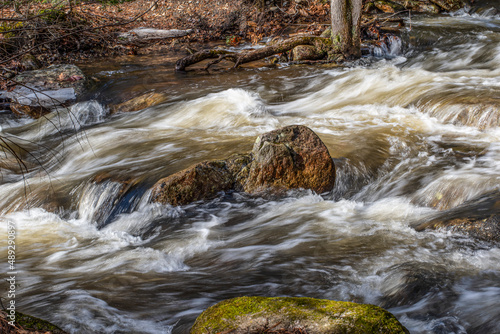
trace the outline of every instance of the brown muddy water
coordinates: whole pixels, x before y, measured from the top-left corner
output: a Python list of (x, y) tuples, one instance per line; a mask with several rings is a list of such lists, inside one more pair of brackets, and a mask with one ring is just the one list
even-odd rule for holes
[[(29, 148), (30, 154), (22, 153), (31, 171), (22, 175), (9, 156), (4, 157), (0, 189), (0, 249), (7, 254), (7, 225), (12, 224), (16, 228), (17, 284), (16, 304), (18, 310), (49, 320), (71, 333), (187, 333), (195, 318), (208, 307), (224, 299), (244, 295), (314, 297), (376, 304), (390, 310), (412, 333), (500, 333), (500, 246), (476, 240), (460, 234), (440, 231), (416, 232), (412, 226), (444, 209), (453, 208), (470, 199), (500, 189), (500, 15), (486, 9), (477, 13), (457, 12), (452, 15), (412, 18), (412, 29), (405, 32), (401, 44), (380, 51), (344, 68), (293, 66), (250, 68), (230, 72), (174, 74), (172, 59), (164, 57), (125, 57), (81, 67), (100, 81), (86, 100), (45, 120), (19, 120), (0, 114), (1, 134)], [(215, 200), (178, 207), (148, 204), (149, 188), (156, 180), (202, 160), (226, 157), (232, 153), (250, 151), (257, 135), (290, 124), (303, 124), (314, 130), (326, 144), (338, 167), (335, 191), (321, 195), (306, 191), (292, 191), (283, 198), (257, 198), (237, 193), (222, 194)], [(152, 90), (168, 94), (167, 102), (141, 111), (111, 115), (106, 106)], [(136, 179), (127, 196), (121, 196), (119, 179)], [(114, 178), (97, 185), (92, 179), (106, 172)], [(0, 263), (0, 273), (8, 272), (7, 258)]]

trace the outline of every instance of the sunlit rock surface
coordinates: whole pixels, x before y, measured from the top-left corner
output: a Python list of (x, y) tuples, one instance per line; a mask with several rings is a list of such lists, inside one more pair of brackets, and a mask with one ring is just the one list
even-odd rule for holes
[(191, 330), (190, 334), (231, 333), (237, 334), (250, 333), (265, 333), (271, 330), (275, 333), (305, 333), (309, 334), (338, 333), (352, 334), (359, 333), (410, 333), (392, 314), (381, 308), (373, 305), (309, 298), (279, 297), (275, 298), (257, 297), (240, 297), (221, 302), (205, 310), (197, 319)]

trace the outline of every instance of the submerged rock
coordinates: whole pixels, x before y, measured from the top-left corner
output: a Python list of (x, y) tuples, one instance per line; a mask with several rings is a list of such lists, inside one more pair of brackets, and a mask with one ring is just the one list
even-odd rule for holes
[(286, 297), (269, 298), (265, 297), (240, 297), (221, 302), (205, 310), (197, 319), (190, 332), (191, 334), (230, 333), (235, 334), (277, 332), (296, 332), (312, 334), (335, 333), (382, 333), (386, 334), (397, 333), (410, 333), (391, 313), (377, 306), (364, 304), (308, 298)]
[(145, 94), (144, 94), (121, 103), (115, 106), (111, 107), (111, 112), (112, 114), (120, 112), (131, 112), (140, 110), (145, 109), (149, 107), (155, 106), (164, 102), (168, 99), (167, 95), (163, 93), (150, 92)]
[(233, 155), (226, 160), (204, 161), (177, 173), (160, 180), (154, 185), (152, 190), (151, 201), (165, 204), (182, 205), (195, 201), (215, 198), (221, 191), (244, 191), (251, 194), (256, 194), (269, 191), (275, 193), (297, 188), (310, 189), (318, 193), (322, 193), (332, 190), (335, 182), (335, 167), (332, 159), (325, 145), (314, 132), (305, 126), (293, 125), (264, 134), (258, 137), (255, 143), (251, 154)]
[(482, 240), (496, 243), (500, 242), (500, 214), (493, 214), (483, 218), (477, 218), (469, 217), (440, 220), (435, 220), (417, 228), (417, 230), (430, 229), (441, 229), (466, 234), (474, 238)]
[(455, 208), (444, 211), (434, 218), (426, 222), (424, 222), (416, 226), (416, 230), (421, 231), (427, 229), (442, 229), (466, 234), (474, 238), (496, 243), (500, 242), (500, 191), (494, 191), (467, 202)]

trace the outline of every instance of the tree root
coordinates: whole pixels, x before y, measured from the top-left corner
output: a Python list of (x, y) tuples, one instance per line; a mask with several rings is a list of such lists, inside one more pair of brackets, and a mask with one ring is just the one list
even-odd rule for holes
[(320, 54), (327, 55), (332, 49), (332, 44), (331, 39), (313, 36), (307, 36), (305, 37), (296, 37), (285, 40), (275, 44), (251, 51), (243, 51), (238, 53), (234, 53), (229, 51), (213, 49), (209, 50), (203, 50), (187, 56), (181, 59), (176, 62), (175, 71), (180, 72), (185, 71), (187, 67), (207, 59), (212, 59), (217, 58), (206, 65), (205, 70), (208, 70), (209, 67), (222, 61), (223, 60), (231, 60), (234, 64), (233, 69), (243, 64), (258, 60), (277, 54), (283, 53), (291, 50), (299, 45), (313, 45)]

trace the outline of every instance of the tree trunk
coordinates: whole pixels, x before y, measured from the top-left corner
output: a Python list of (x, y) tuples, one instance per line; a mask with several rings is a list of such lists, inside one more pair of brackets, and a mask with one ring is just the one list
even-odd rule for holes
[(361, 14), (362, 4), (362, 0), (331, 0), (331, 15), (332, 37), (333, 45), (339, 49), (345, 58), (358, 58), (360, 55), (360, 29), (359, 25)]

